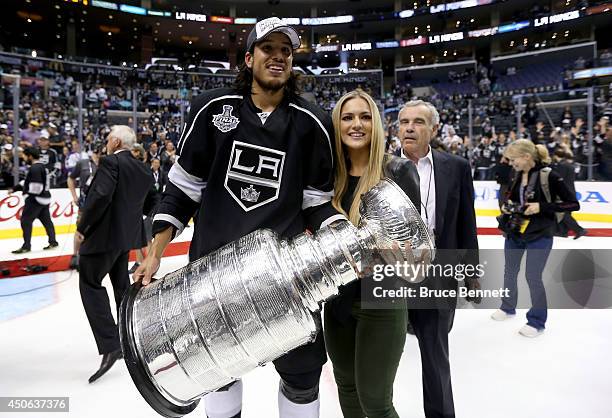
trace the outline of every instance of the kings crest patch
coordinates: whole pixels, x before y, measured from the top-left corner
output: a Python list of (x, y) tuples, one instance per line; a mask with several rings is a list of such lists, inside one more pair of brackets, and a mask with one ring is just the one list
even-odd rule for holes
[(225, 180), (225, 188), (242, 209), (247, 212), (267, 204), (277, 199), (282, 180), (285, 152), (238, 141), (234, 141), (229, 162)]
[(232, 115), (233, 107), (230, 105), (223, 105), (223, 111), (219, 114), (213, 115), (213, 123), (221, 132), (226, 133), (236, 128), (239, 123), (240, 122), (238, 118)]

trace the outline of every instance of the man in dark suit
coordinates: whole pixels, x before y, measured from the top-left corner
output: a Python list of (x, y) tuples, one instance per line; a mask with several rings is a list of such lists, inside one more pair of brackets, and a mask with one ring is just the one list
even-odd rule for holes
[[(466, 159), (432, 149), (429, 142), (438, 134), (439, 116), (434, 106), (421, 100), (407, 102), (399, 113), (399, 136), (402, 146), (398, 154), (415, 162), (420, 176), (421, 214), (435, 238), (437, 254), (433, 264), (478, 264), (476, 221), (473, 200), (474, 193), (470, 166)], [(456, 299), (431, 298), (409, 309), (409, 318), (419, 342), (421, 354), (425, 417), (430, 418), (455, 418), (450, 371), (448, 337), (454, 318)], [(457, 289), (458, 283), (454, 278), (428, 277), (423, 284), (430, 289)], [(472, 278), (465, 283), (469, 288), (479, 288), (478, 280)]]
[(103, 356), (99, 370), (88, 379), (91, 384), (109, 370), (121, 354), (118, 329), (112, 315), (106, 289), (101, 284), (104, 277), (109, 274), (113, 289), (117, 308), (120, 304), (124, 293), (130, 285), (128, 273), (128, 257), (130, 249), (141, 248), (146, 245), (142, 223), (143, 208), (152, 188), (153, 179), (149, 168), (134, 158), (129, 151), (136, 140), (133, 130), (126, 125), (114, 125), (108, 135), (106, 146), (107, 156), (101, 159), (87, 196), (80, 221), (77, 227), (77, 234), (82, 235), (83, 240), (80, 250), (79, 268), (80, 274), (80, 292), (83, 303), (99, 352)]
[(160, 159), (156, 158), (153, 158), (150, 163), (151, 167), (151, 170), (154, 180), (153, 188), (156, 196), (156, 202), (158, 203), (161, 199), (162, 193), (165, 188), (168, 179), (167, 174), (161, 167)]
[[(572, 162), (573, 156), (571, 153), (561, 148), (557, 148), (553, 154), (551, 168), (561, 175), (566, 186), (571, 191), (572, 195), (576, 195), (575, 188), (575, 175), (574, 166)], [(567, 237), (570, 230), (575, 233), (574, 239), (578, 239), (583, 236), (588, 234), (588, 230), (579, 225), (577, 221), (573, 217), (571, 212), (563, 212), (561, 219), (557, 218), (557, 222), (555, 234), (556, 236)]]

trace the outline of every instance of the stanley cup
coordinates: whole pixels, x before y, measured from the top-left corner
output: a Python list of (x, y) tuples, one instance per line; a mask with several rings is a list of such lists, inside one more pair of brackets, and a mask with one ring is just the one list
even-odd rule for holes
[(128, 369), (139, 391), (150, 405), (163, 416), (179, 417), (193, 411), (202, 396), (239, 378), (251, 370), (313, 340), (318, 330), (311, 313), (319, 310), (321, 303), (337, 294), (339, 287), (357, 279), (369, 252), (388, 249), (402, 254), (411, 253), (428, 263), (434, 256), (433, 242), (417, 210), (400, 188), (390, 180), (385, 179), (361, 197), (359, 229), (347, 221), (337, 221), (321, 229), (314, 235), (305, 233), (288, 240), (280, 239), (275, 232), (263, 229), (255, 231), (201, 258), (145, 287), (136, 284), (131, 287), (121, 305), (119, 322), (122, 348)]

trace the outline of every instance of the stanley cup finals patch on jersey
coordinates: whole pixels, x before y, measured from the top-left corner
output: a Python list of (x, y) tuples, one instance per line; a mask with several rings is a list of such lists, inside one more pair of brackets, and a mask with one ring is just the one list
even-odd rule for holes
[(233, 107), (230, 105), (223, 105), (223, 111), (219, 114), (213, 115), (213, 123), (221, 132), (226, 133), (236, 128), (239, 123), (240, 122), (238, 118), (232, 115)]
[(247, 212), (271, 202), (278, 198), (282, 177), (285, 156), (285, 152), (246, 143), (234, 141), (225, 180), (225, 187), (235, 201)]

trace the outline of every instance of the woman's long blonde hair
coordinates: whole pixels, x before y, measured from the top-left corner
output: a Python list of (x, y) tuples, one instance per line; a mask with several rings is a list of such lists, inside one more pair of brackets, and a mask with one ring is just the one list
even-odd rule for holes
[(504, 156), (507, 158), (515, 158), (522, 155), (531, 155), (534, 161), (546, 165), (551, 164), (551, 159), (547, 148), (541, 144), (536, 145), (531, 140), (525, 139), (520, 139), (511, 143), (506, 149)]
[[(367, 192), (383, 178), (383, 165), (385, 142), (385, 135), (380, 113), (376, 104), (371, 96), (361, 89), (357, 89), (343, 95), (338, 101), (333, 110), (332, 117), (335, 135), (336, 155), (336, 173), (334, 187), (334, 195), (332, 202), (335, 209), (346, 216), (355, 226), (360, 220), (359, 207), (361, 200), (361, 195)], [(348, 214), (342, 207), (342, 200), (347, 190), (350, 161), (341, 138), (341, 111), (345, 103), (356, 98), (362, 98), (368, 103), (372, 117), (372, 128), (369, 159), (366, 169), (358, 182)]]

